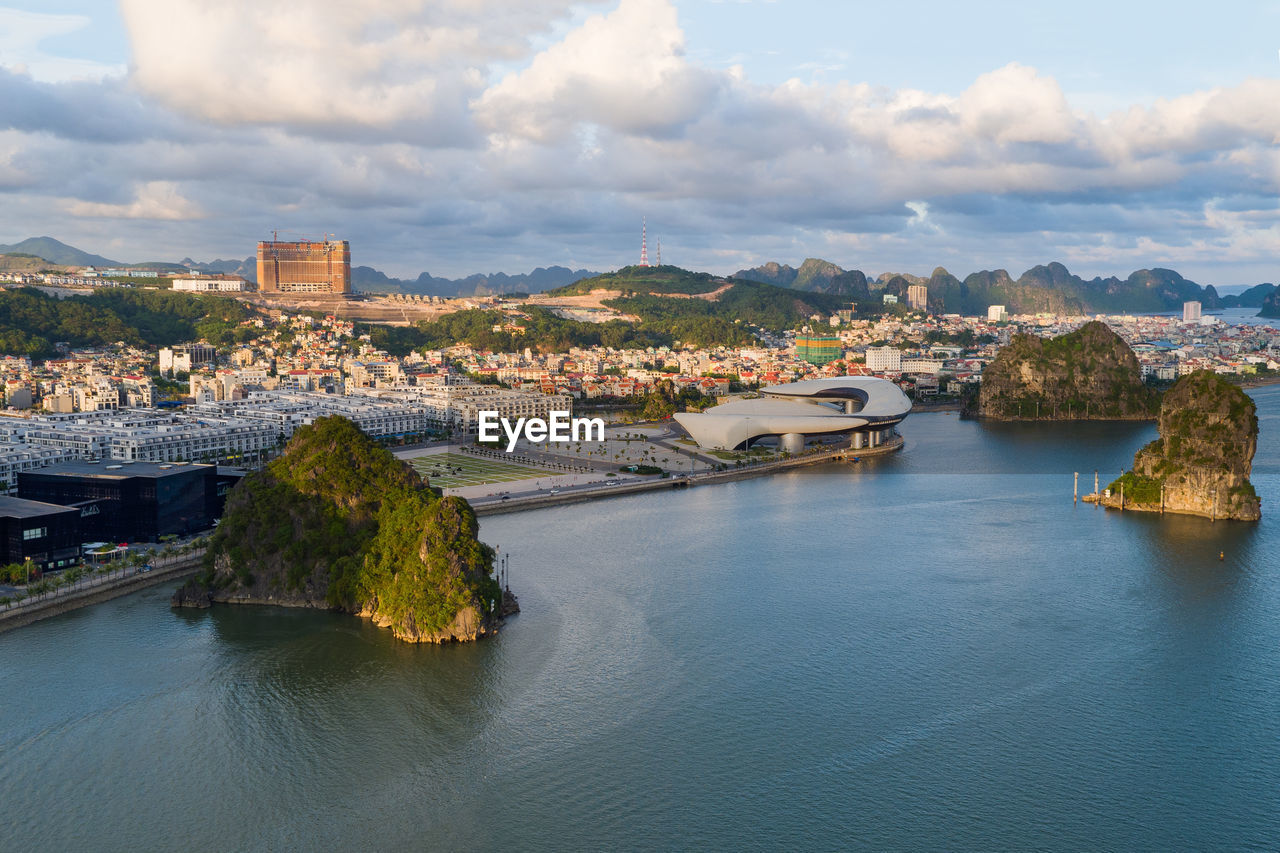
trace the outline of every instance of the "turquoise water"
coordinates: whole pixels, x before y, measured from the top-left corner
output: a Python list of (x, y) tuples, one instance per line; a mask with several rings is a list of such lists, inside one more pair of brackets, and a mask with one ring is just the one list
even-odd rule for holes
[(512, 580), (525, 610), (495, 640), (468, 647), (409, 647), (352, 616), (251, 608), (171, 612), (165, 590), (147, 591), (0, 636), (0, 849), (35, 849), (946, 849), (1275, 849), (1280, 838), (1280, 388), (1257, 390), (1263, 432), (1254, 474), (1266, 517), (1257, 525), (1114, 513), (1071, 502), (1071, 473), (1115, 475), (1153, 434), (1151, 425), (981, 425), (938, 413), (905, 421), (906, 452), (880, 462), (815, 468), (763, 479), (483, 519), (482, 536), (511, 553)]

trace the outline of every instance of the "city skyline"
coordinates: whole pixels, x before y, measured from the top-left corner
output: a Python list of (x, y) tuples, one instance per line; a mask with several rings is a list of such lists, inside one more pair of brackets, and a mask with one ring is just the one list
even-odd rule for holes
[(0, 141), (0, 184), (6, 197), (0, 243), (45, 234), (120, 260), (243, 258), (274, 228), (302, 233), (341, 232), (354, 246), (352, 262), (403, 276), (525, 271), (540, 265), (607, 270), (636, 260), (642, 216), (671, 264), (723, 273), (773, 260), (795, 264), (810, 255), (869, 272), (1010, 269), (1058, 260), (1085, 277), (1167, 265), (1207, 285), (1267, 282), (1280, 239), (1275, 199), (1280, 182), (1277, 52), (1265, 38), (1280, 18), (1280, 5), (1228, 3), (1195, 27), (1154, 4), (1014, 11), (992, 2), (925, 14), (826, 8), (820, 3), (569, 2), (442, 4), (389, 0), (331, 16), (329, 2), (302, 4), (316, 15), (253, 11), (240, 1), (210, 11), (194, 2), (10, 2), (0, 6), (0, 90), (10, 107)]

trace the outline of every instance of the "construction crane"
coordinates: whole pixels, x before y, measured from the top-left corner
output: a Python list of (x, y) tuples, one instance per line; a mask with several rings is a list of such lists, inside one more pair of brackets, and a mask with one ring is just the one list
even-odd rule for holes
[[(286, 231), (285, 230), (273, 229), (272, 233), (273, 237), (273, 242), (279, 242), (279, 234), (283, 233), (289, 235), (303, 239), (299, 242), (316, 242), (312, 234), (300, 232)], [(336, 235), (325, 231), (322, 242), (330, 242)]]

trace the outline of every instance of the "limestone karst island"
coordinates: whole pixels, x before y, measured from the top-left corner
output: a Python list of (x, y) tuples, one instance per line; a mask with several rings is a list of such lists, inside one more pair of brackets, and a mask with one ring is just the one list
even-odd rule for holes
[(1102, 494), (1088, 495), (1085, 500), (1113, 508), (1200, 515), (1214, 519), (1259, 520), (1261, 503), (1249, 479), (1259, 426), (1254, 402), (1242, 389), (1213, 372), (1202, 369), (1182, 377), (1162, 395), (1143, 382), (1139, 363), (1131, 347), (1104, 323), (1093, 321), (1070, 333), (1049, 339), (1024, 334), (1015, 336), (984, 371), (980, 393), (967, 405), (967, 413), (994, 420), (1017, 421), (1074, 420), (1158, 420), (1160, 437), (1135, 453), (1133, 469), (1116, 480)]
[(1103, 495), (1090, 497), (1106, 506), (1122, 509), (1192, 514), (1217, 519), (1252, 521), (1260, 519), (1260, 500), (1249, 478), (1258, 437), (1258, 421), (1255, 403), (1244, 391), (1212, 372), (1199, 371), (1181, 378), (1164, 396), (1159, 415), (1159, 438), (1136, 452), (1133, 469), (1114, 481)]
[(1143, 382), (1141, 368), (1131, 347), (1104, 323), (1092, 320), (1071, 333), (1048, 339), (1029, 334), (1016, 334), (983, 372), (976, 412), (971, 402), (967, 413), (995, 420), (1146, 420), (1156, 417), (1159, 396)]
[(174, 594), (174, 605), (202, 607), (217, 602), (329, 609), (366, 616), (408, 642), (470, 641), (496, 632), (503, 613), (515, 609), (514, 597), (504, 593), (492, 575), (494, 551), (477, 539), (477, 520), (471, 507), (461, 497), (437, 497), (414, 471), (342, 417), (326, 417), (298, 429), (281, 456), (235, 485), (205, 557), (205, 570)]

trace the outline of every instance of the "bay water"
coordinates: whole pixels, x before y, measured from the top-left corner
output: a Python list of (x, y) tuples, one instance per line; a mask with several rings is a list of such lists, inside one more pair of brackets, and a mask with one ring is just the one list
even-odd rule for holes
[(1262, 434), (1253, 477), (1265, 512), (1258, 525), (1108, 511), (1072, 501), (1073, 471), (1088, 492), (1096, 469), (1105, 485), (1155, 433), (1152, 424), (989, 425), (946, 414), (913, 415), (901, 427), (907, 447), (891, 458), (817, 467), (724, 485), (633, 496), (482, 519), (482, 538), (506, 552), (523, 610), (494, 639), (467, 646), (413, 647), (351, 615), (250, 607), (171, 611), (166, 588), (152, 589), (0, 635), (0, 850), (624, 849), (1265, 850), (1280, 848), (1280, 387), (1256, 389)]

